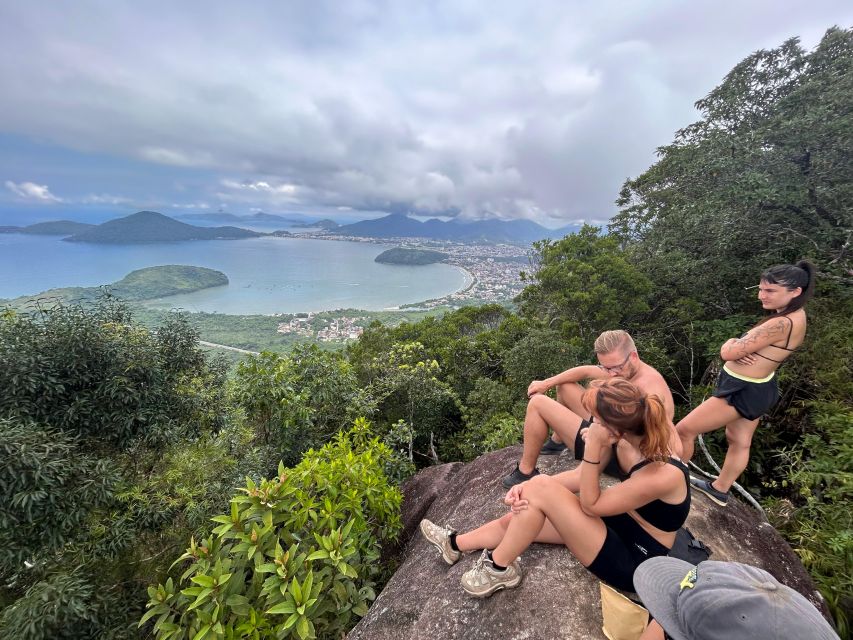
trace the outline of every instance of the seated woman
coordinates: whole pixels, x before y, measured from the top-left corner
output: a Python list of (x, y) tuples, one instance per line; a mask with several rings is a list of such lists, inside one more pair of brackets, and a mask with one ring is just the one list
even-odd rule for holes
[[(482, 556), (462, 578), (462, 586), (471, 596), (486, 597), (500, 589), (518, 586), (522, 578), (517, 558), (533, 542), (564, 544), (594, 575), (617, 588), (633, 592), (632, 575), (637, 566), (647, 558), (667, 554), (690, 509), (690, 495), (687, 469), (672, 453), (679, 441), (667, 418), (664, 406), (657, 396), (645, 394), (624, 378), (593, 381), (584, 394), (583, 403), (596, 419), (587, 431), (582, 462), (577, 469), (555, 476), (539, 475), (510, 489), (505, 498), (511, 512), (468, 533), (458, 534), (425, 520), (421, 522), (421, 530), (427, 540), (437, 547), (448, 564), (457, 562), (465, 550), (484, 549)], [(620, 467), (627, 470), (625, 481), (605, 490), (600, 488), (600, 475), (615, 451)]]
[(719, 477), (712, 482), (696, 479), (691, 480), (692, 485), (720, 506), (727, 505), (729, 489), (748, 464), (751, 441), (761, 416), (767, 413), (780, 398), (775, 376), (776, 369), (803, 341), (806, 330), (806, 315), (803, 308), (814, 292), (814, 267), (806, 260), (794, 265), (777, 265), (762, 273), (758, 287), (758, 298), (765, 310), (772, 311), (770, 315), (740, 338), (732, 338), (722, 345), (720, 354), (725, 363), (712, 396), (693, 410), (676, 426), (682, 445), (683, 459), (688, 463), (693, 454), (697, 435), (725, 426), (728, 449)]

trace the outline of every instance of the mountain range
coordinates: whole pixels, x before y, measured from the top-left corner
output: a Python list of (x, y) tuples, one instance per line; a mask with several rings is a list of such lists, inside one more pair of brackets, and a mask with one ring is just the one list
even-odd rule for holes
[[(570, 225), (552, 230), (528, 220), (503, 221), (495, 219), (468, 222), (432, 220), (422, 222), (403, 214), (392, 214), (381, 218), (361, 221), (339, 227), (333, 221), (316, 219), (309, 227), (322, 226), (327, 234), (371, 238), (423, 238), (446, 241), (526, 244), (545, 238), (560, 238), (579, 229), (580, 225)], [(191, 225), (153, 211), (141, 211), (131, 215), (95, 225), (66, 221), (45, 222), (25, 227), (0, 227), (0, 232), (15, 233), (64, 235), (64, 241), (109, 244), (134, 244), (193, 240), (236, 239), (266, 236), (290, 236), (289, 232), (283, 230), (267, 233), (231, 226), (212, 227)], [(219, 212), (208, 217), (194, 214), (185, 218), (211, 221), (211, 216), (230, 221), (234, 219), (249, 222), (285, 222), (286, 218), (270, 214), (258, 213), (251, 216), (239, 216)]]
[(557, 239), (579, 230), (581, 225), (570, 225), (555, 229), (549, 229), (529, 220), (517, 220), (505, 221), (494, 219), (469, 222), (445, 221), (434, 219), (422, 222), (402, 214), (392, 214), (378, 219), (362, 221), (342, 226), (330, 231), (331, 234), (350, 236), (383, 238), (400, 237), (418, 237), (465, 242), (499, 242), (528, 244), (536, 240), (547, 238)]

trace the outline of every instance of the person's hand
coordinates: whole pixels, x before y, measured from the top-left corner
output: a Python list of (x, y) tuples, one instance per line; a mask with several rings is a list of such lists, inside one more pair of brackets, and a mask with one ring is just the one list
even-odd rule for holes
[(751, 365), (756, 363), (757, 361), (756, 357), (752, 354), (748, 354), (734, 361), (741, 365)]
[(619, 437), (601, 424), (594, 421), (587, 430), (585, 440), (587, 447), (593, 447), (597, 446), (602, 449), (609, 448), (619, 441)]
[(524, 483), (520, 483), (509, 489), (504, 499), (505, 504), (509, 506), (512, 513), (516, 514), (528, 508), (528, 501), (522, 497)]
[(527, 390), (527, 394), (528, 398), (532, 397), (533, 395), (545, 393), (550, 389), (550, 385), (545, 381), (538, 381), (534, 380), (536, 381), (531, 382)]
[(580, 428), (579, 433), (581, 438), (584, 443), (586, 443), (589, 430), (589, 427), (585, 427), (581, 429)]

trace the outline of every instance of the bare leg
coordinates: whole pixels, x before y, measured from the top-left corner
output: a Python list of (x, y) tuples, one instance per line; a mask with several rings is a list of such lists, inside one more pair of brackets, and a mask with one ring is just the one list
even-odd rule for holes
[[(586, 389), (578, 383), (565, 383), (557, 386), (557, 400), (564, 406), (568, 408), (577, 415), (582, 416), (589, 412), (582, 405), (582, 397)], [(552, 440), (556, 442), (563, 442), (558, 433), (554, 432), (551, 436)]]
[(743, 417), (726, 425), (726, 435), (729, 447), (719, 476), (711, 485), (719, 491), (727, 492), (738, 477), (746, 468), (748, 463), (752, 437), (759, 423), (758, 419), (750, 421)]
[[(516, 515), (509, 513), (500, 518), (489, 522), (476, 529), (464, 534), (458, 534), (456, 538), (457, 547), (461, 551), (468, 551), (482, 549), (493, 549), (499, 545), (505, 534), (510, 522)], [(549, 521), (545, 520), (534, 541), (549, 544), (563, 544), (560, 536)]]
[(735, 421), (742, 419), (734, 408), (724, 398), (711, 397), (698, 406), (679, 422), (676, 428), (683, 448), (682, 459), (687, 463), (692, 457), (694, 452), (695, 440), (698, 435), (715, 430)]
[(606, 535), (606, 527), (600, 518), (589, 516), (582, 511), (579, 500), (576, 495), (549, 476), (537, 476), (525, 484), (523, 495), (529, 502), (528, 508), (513, 516), (500, 543), (492, 552), (492, 557), (497, 564), (508, 567), (536, 538), (547, 518), (559, 535), (562, 541), (584, 566), (589, 566), (594, 560), (604, 543)]
[(526, 474), (532, 473), (539, 455), (540, 450), (548, 435), (549, 425), (571, 448), (582, 420), (579, 416), (556, 401), (542, 394), (536, 394), (531, 397), (528, 403), (524, 426), (524, 450), (519, 466), (520, 471)]
[(665, 640), (664, 631), (657, 621), (652, 620), (646, 628), (639, 640)]

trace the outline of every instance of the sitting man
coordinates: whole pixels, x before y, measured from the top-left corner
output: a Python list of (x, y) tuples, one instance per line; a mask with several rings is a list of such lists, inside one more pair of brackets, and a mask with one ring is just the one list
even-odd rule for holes
[[(579, 381), (620, 376), (628, 380), (645, 393), (657, 395), (662, 401), (668, 418), (672, 421), (674, 414), (674, 402), (669, 388), (661, 374), (654, 368), (639, 359), (632, 337), (623, 330), (604, 331), (595, 341), (594, 348), (599, 364), (574, 367), (543, 381), (533, 381), (528, 388), (529, 399), (524, 425), (524, 449), (521, 460), (514, 471), (503, 479), (503, 486), (509, 488), (538, 474), (536, 462), (540, 453), (560, 453), (568, 442), (573, 448), (575, 459), (583, 459), (583, 433), (589, 426), (592, 419), (582, 405), (581, 399), (585, 390)], [(622, 474), (616, 462), (616, 456), (612, 456), (605, 472), (618, 477)], [(557, 386), (557, 401), (545, 395), (550, 388)], [(560, 442), (548, 438), (548, 427), (554, 431)]]

